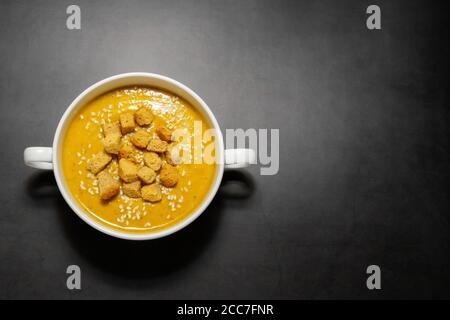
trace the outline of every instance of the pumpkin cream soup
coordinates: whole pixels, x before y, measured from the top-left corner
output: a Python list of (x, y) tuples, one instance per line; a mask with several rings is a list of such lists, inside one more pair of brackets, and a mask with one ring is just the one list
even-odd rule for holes
[(187, 217), (200, 205), (207, 195), (214, 180), (216, 168), (214, 161), (194, 161), (193, 158), (204, 158), (203, 150), (208, 149), (213, 156), (215, 152), (214, 132), (209, 124), (195, 109), (182, 99), (170, 93), (148, 87), (139, 86), (123, 88), (111, 91), (96, 98), (84, 106), (73, 118), (65, 134), (63, 144), (62, 161), (65, 180), (69, 190), (82, 208), (101, 222), (114, 228), (131, 232), (142, 232), (157, 231), (174, 225)]

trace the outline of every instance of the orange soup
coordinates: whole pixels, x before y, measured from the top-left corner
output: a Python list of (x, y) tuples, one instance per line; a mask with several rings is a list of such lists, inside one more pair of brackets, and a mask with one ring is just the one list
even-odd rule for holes
[[(206, 133), (212, 130), (209, 122), (188, 103), (174, 94), (150, 87), (137, 86), (122, 88), (105, 93), (86, 104), (73, 118), (64, 136), (62, 152), (62, 164), (65, 181), (72, 195), (83, 209), (102, 223), (119, 230), (134, 233), (142, 233), (162, 230), (178, 223), (199, 207), (209, 192), (215, 177), (216, 164), (203, 162), (181, 161), (179, 154), (169, 153), (175, 147), (189, 155), (186, 159), (191, 160), (198, 148), (204, 149), (215, 145), (214, 136)], [(200, 144), (190, 144), (175, 135), (180, 130), (193, 139), (197, 138)]]

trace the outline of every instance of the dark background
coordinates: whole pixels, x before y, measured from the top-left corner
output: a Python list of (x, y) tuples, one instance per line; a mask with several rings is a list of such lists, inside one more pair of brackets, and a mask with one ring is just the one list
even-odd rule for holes
[[(0, 1), (0, 152), (0, 298), (247, 298), (450, 298), (449, 110), (448, 105), (448, 7), (433, 1), (230, 1), (226, 0), (134, 1)], [(205, 99), (223, 128), (280, 128), (280, 170), (276, 176), (260, 176), (258, 166), (239, 174), (227, 174), (225, 185), (208, 210), (188, 228), (168, 238), (149, 242), (129, 242), (105, 236), (86, 225), (70, 210), (59, 193), (51, 173), (43, 173), (23, 166), (23, 149), (28, 146), (50, 146), (59, 119), (70, 102), (89, 85), (108, 76), (129, 71), (144, 71), (164, 74), (185, 83)], [(369, 291), (366, 287), (366, 266), (377, 263), (382, 270), (382, 291)], [(382, 30), (370, 31), (366, 28), (366, 7), (372, 3), (382, 7)], [(82, 291), (66, 290), (66, 267), (74, 263), (82, 268)], [(82, 31), (66, 30), (66, 7), (73, 2), (81, 7)]]

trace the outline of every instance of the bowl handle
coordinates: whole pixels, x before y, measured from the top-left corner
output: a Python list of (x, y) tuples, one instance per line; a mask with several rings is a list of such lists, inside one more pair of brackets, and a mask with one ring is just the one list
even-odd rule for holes
[(239, 149), (225, 149), (225, 169), (234, 169), (247, 167), (252, 164), (256, 164), (256, 152), (252, 149), (246, 149), (243, 148)]
[(53, 170), (52, 155), (52, 148), (48, 147), (29, 147), (24, 150), (24, 159), (25, 165), (35, 168), (45, 170)]

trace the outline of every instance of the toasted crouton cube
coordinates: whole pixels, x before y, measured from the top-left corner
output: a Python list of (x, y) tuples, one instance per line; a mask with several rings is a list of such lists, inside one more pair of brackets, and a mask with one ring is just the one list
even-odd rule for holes
[(137, 163), (138, 161), (138, 151), (133, 145), (129, 144), (122, 144), (120, 148), (119, 149), (118, 155), (119, 159), (120, 159), (124, 158)]
[(118, 154), (120, 146), (121, 140), (121, 134), (113, 133), (106, 135), (104, 139), (103, 140), (104, 148), (107, 153), (114, 154)]
[(162, 127), (158, 127), (156, 130), (156, 132), (160, 139), (164, 141), (170, 142), (172, 137), (172, 131), (167, 128), (168, 127), (163, 126)]
[(145, 165), (152, 169), (152, 170), (157, 171), (161, 168), (161, 163), (162, 163), (161, 159), (157, 153), (151, 152), (145, 152), (144, 155), (144, 161)]
[(146, 131), (141, 129), (141, 130), (136, 131), (131, 137), (130, 139), (133, 144), (137, 147), (142, 148), (146, 148), (151, 139), (151, 134)]
[(98, 182), (100, 198), (103, 200), (108, 200), (112, 198), (118, 194), (120, 189), (120, 183), (116, 180), (105, 170), (98, 174)]
[(136, 111), (134, 115), (135, 117), (135, 119), (139, 126), (144, 126), (148, 125), (152, 123), (154, 117), (152, 111), (147, 107), (142, 107)]
[(162, 197), (162, 194), (160, 185), (156, 183), (153, 184), (144, 186), (141, 190), (141, 193), (143, 200), (152, 202), (156, 202), (161, 201)]
[(166, 163), (162, 167), (161, 171), (160, 172), (160, 181), (163, 186), (168, 187), (173, 187), (177, 184), (178, 180), (178, 172), (176, 168), (171, 165)]
[(147, 150), (159, 153), (162, 153), (166, 151), (167, 149), (168, 143), (159, 139), (151, 139), (147, 147)]
[(105, 137), (111, 134), (117, 134), (121, 135), (121, 131), (119, 122), (117, 121), (115, 122), (107, 123), (103, 124), (103, 133)]
[(140, 181), (136, 181), (134, 182), (128, 183), (124, 183), (122, 187), (123, 193), (127, 196), (133, 198), (139, 198), (141, 195), (141, 183)]
[(87, 165), (87, 169), (93, 173), (93, 174), (97, 174), (98, 173), (102, 170), (111, 162), (112, 158), (112, 157), (104, 152), (100, 152), (96, 154), (88, 161)]
[(181, 150), (181, 146), (175, 143), (173, 143), (169, 145), (166, 152), (165, 153), (165, 158), (168, 163), (172, 165), (177, 165), (181, 164), (181, 154), (180, 156)]
[(149, 184), (155, 181), (156, 175), (155, 171), (148, 167), (144, 166), (138, 170), (138, 176), (145, 184)]
[(122, 180), (128, 183), (133, 182), (138, 180), (137, 171), (138, 173), (138, 166), (134, 163), (129, 160), (125, 159), (120, 159), (119, 162), (119, 175)]
[(120, 115), (120, 122), (122, 134), (126, 134), (130, 132), (134, 131), (135, 127), (135, 123), (133, 113), (129, 112), (127, 112)]

